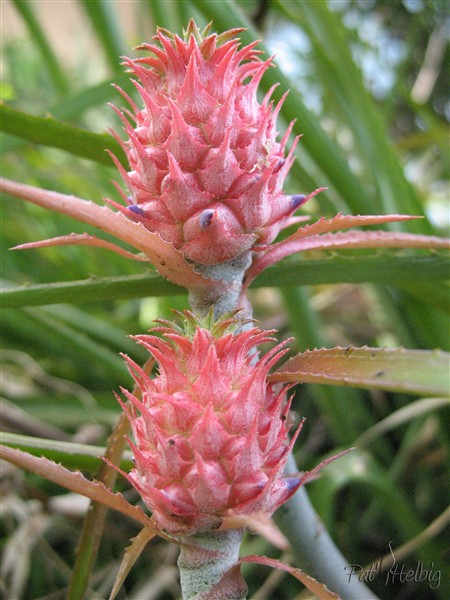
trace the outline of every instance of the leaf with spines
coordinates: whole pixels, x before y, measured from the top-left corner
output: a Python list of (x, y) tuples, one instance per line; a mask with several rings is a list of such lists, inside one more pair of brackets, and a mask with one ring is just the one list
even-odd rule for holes
[(429, 395), (447, 395), (450, 390), (450, 354), (442, 351), (412, 350), (402, 348), (392, 349), (371, 348), (367, 347), (359, 348), (351, 346), (345, 348), (319, 349), (311, 350), (301, 353), (287, 361), (277, 372), (268, 377), (272, 382), (313, 383), (388, 390), (407, 393)]
[(122, 558), (121, 564), (108, 600), (114, 600), (123, 584), (128, 574), (148, 543), (155, 535), (155, 531), (145, 526), (135, 537), (131, 539), (131, 543), (126, 549)]
[(337, 594), (329, 590), (327, 586), (321, 583), (300, 569), (287, 564), (281, 561), (262, 556), (245, 556), (240, 559), (239, 564), (248, 562), (263, 565), (282, 570), (290, 574), (300, 581), (306, 588), (314, 594), (314, 596), (320, 600), (341, 600), (341, 597)]
[(37, 474), (73, 492), (80, 494), (120, 512), (137, 521), (141, 524), (154, 529), (155, 533), (159, 533), (152, 520), (146, 516), (140, 507), (129, 504), (120, 493), (114, 493), (99, 482), (87, 480), (80, 472), (73, 472), (43, 457), (37, 457), (17, 449), (6, 446), (0, 446), (0, 458), (6, 460), (19, 467)]

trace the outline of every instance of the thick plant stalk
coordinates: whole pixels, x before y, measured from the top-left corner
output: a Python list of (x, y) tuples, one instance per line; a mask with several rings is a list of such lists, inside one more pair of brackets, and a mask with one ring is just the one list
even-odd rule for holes
[(224, 263), (216, 265), (204, 265), (194, 264), (194, 270), (208, 280), (217, 282), (216, 287), (211, 284), (207, 287), (191, 289), (189, 293), (189, 302), (194, 313), (200, 316), (205, 316), (212, 306), (215, 317), (219, 317), (228, 312), (234, 311), (237, 307), (241, 308), (240, 318), (244, 320), (251, 317), (252, 311), (242, 292), (244, 276), (253, 261), (249, 250), (240, 255)]
[[(289, 539), (297, 560), (298, 566), (346, 600), (373, 600), (377, 598), (358, 578), (349, 576), (351, 572), (350, 563), (341, 553), (332, 540), (314, 509), (303, 486), (296, 493), (275, 516), (276, 523)], [(298, 471), (292, 452), (286, 466), (286, 473), (291, 474)]]
[(240, 566), (235, 566), (238, 561), (239, 550), (242, 539), (243, 531), (234, 529), (223, 531), (210, 531), (182, 538), (180, 554), (178, 560), (183, 600), (245, 600), (247, 592), (247, 586), (240, 573)]

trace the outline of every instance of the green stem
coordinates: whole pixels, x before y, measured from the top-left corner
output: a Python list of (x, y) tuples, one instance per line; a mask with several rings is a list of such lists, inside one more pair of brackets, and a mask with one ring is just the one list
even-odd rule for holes
[[(345, 600), (373, 600), (377, 598), (358, 578), (352, 575), (351, 562), (344, 557), (334, 543), (314, 509), (303, 486), (277, 513), (277, 524), (287, 537), (296, 556), (298, 566), (307, 573), (326, 585)], [(299, 471), (292, 453), (286, 467), (286, 472), (291, 474)]]
[(189, 291), (189, 301), (193, 311), (199, 315), (206, 315), (213, 305), (215, 317), (218, 317), (237, 308), (244, 308), (244, 311), (240, 313), (240, 318), (245, 319), (251, 316), (252, 311), (247, 301), (243, 307), (240, 304), (241, 295), (244, 276), (251, 263), (251, 253), (247, 251), (231, 260), (217, 265), (195, 265), (195, 271), (203, 275), (204, 277), (217, 283), (217, 285), (200, 288), (195, 288)]
[(104, 149), (108, 148), (123, 164), (126, 160), (125, 154), (117, 141), (109, 133), (96, 133), (67, 124), (47, 115), (43, 117), (22, 112), (3, 104), (0, 108), (0, 129), (4, 132), (33, 143), (60, 149), (76, 156), (95, 161), (110, 167), (114, 168), (113, 161)]
[(228, 530), (224, 531), (210, 531), (182, 538), (180, 553), (178, 561), (183, 600), (246, 600), (247, 587), (240, 573), (240, 567), (236, 566), (243, 534), (243, 530)]

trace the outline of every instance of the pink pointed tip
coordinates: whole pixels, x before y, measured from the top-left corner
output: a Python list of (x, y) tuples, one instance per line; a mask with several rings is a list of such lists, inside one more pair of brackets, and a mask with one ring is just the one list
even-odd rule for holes
[(318, 188), (312, 192), (306, 197), (305, 202), (309, 200), (318, 194), (329, 189), (326, 187), (321, 187), (319, 188)]

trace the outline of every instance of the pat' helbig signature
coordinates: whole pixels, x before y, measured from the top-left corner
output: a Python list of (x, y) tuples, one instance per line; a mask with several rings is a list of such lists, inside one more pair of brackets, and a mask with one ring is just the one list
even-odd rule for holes
[[(434, 568), (434, 561), (426, 568), (423, 562), (419, 560), (413, 568), (409, 568), (403, 564), (397, 562), (391, 546), (391, 542), (388, 544), (391, 557), (384, 557), (374, 563), (368, 568), (363, 568), (363, 566), (358, 564), (349, 564), (344, 569), (349, 571), (348, 580), (350, 584), (353, 577), (357, 577), (359, 581), (367, 583), (372, 582), (376, 579), (384, 577), (384, 585), (397, 582), (401, 583), (410, 582), (428, 582), (430, 590), (439, 588), (441, 579), (441, 571)], [(386, 571), (386, 565), (382, 565), (388, 561), (393, 564)]]

